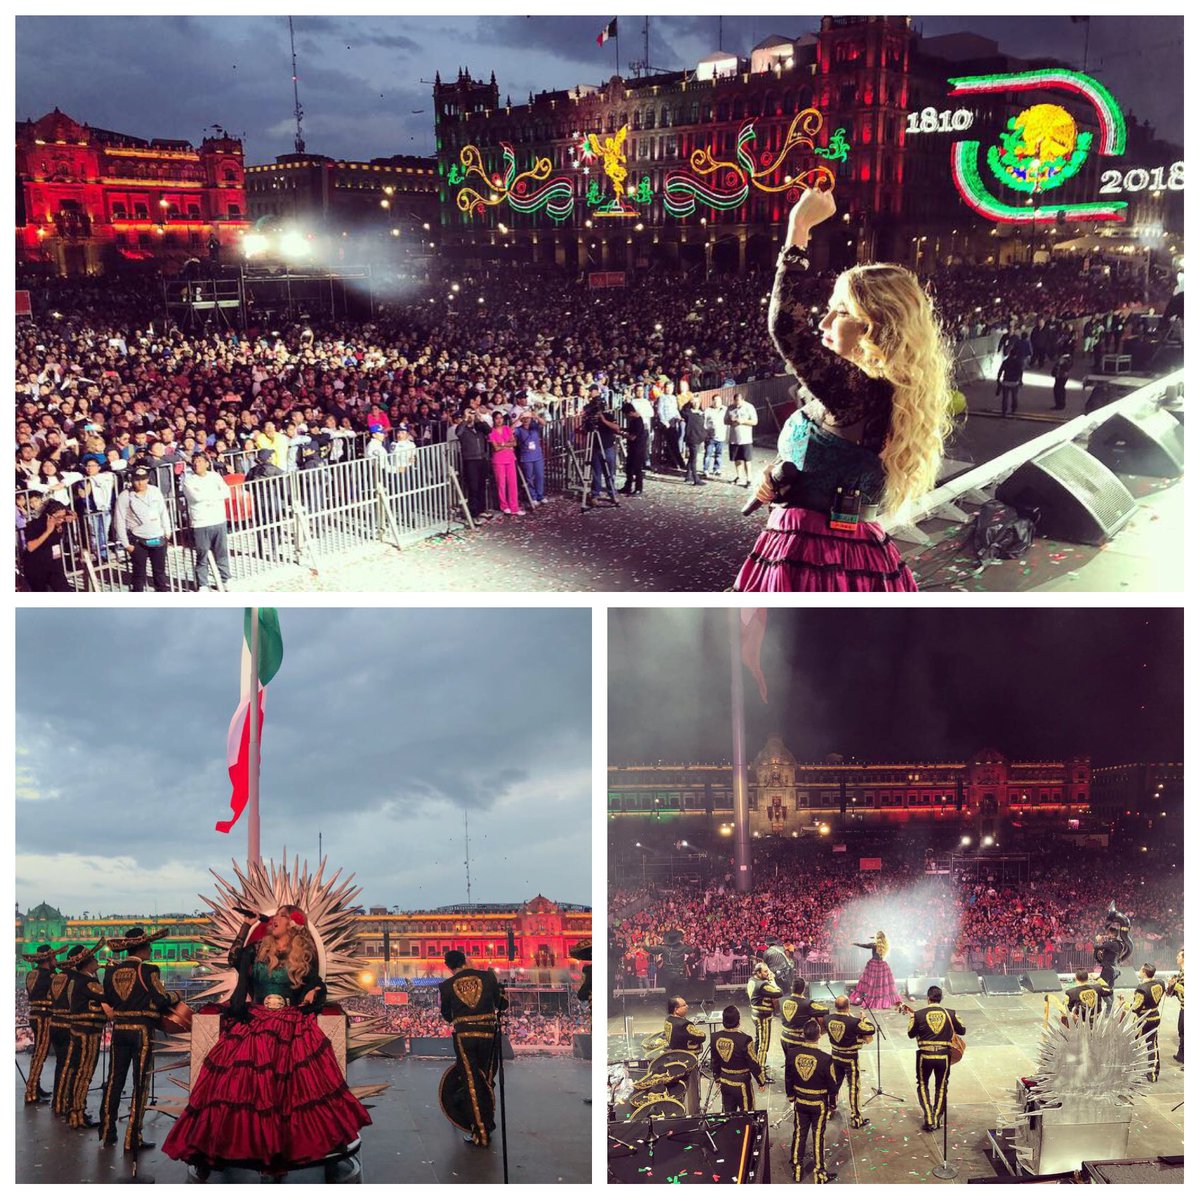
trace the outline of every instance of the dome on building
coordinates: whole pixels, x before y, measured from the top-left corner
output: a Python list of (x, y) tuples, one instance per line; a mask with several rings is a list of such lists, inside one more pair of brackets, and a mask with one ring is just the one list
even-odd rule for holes
[(52, 906), (43, 901), (26, 915), (26, 920), (31, 921), (60, 922), (65, 920), (64, 915)]

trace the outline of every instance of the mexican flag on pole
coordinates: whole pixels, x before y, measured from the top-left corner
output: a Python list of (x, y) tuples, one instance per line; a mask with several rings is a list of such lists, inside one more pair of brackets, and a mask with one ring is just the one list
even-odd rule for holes
[(283, 650), (277, 609), (271, 608), (258, 609), (257, 681), (251, 681), (255, 672), (252, 663), (252, 609), (245, 610), (241, 670), (240, 702), (229, 727), (227, 746), (228, 771), (232, 787), (231, 805), (232, 818), (216, 822), (216, 831), (228, 833), (241, 815), (248, 801), (250, 782), (251, 700), (256, 697), (258, 745), (254, 749), (260, 751), (267, 685), (277, 672), (282, 662)]

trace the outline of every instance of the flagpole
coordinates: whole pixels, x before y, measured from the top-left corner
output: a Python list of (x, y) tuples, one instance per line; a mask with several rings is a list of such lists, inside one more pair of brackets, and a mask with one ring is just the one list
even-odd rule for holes
[(731, 608), (727, 612), (730, 642), (733, 790), (735, 837), (735, 887), (738, 892), (749, 892), (752, 888), (752, 863), (750, 851), (747, 766), (745, 752), (744, 706), (741, 649), (740, 610)]
[(619, 37), (619, 17), (616, 22), (616, 31), (614, 35), (615, 57), (615, 72), (619, 77), (620, 73)]
[(250, 652), (250, 722), (248, 790), (248, 848), (247, 857), (248, 865), (252, 867), (261, 861), (260, 846), (259, 777), (260, 772), (259, 721), (259, 609), (251, 607)]

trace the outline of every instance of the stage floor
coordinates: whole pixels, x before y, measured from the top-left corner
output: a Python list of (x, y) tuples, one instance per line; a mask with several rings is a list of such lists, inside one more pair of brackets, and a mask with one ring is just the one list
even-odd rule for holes
[[(1005, 1117), (1018, 1077), (1031, 1071), (1044, 1017), (1042, 995), (947, 997), (946, 1004), (957, 1011), (968, 1029), (966, 1055), (952, 1073), (950, 1089), (949, 1162), (959, 1171), (955, 1180), (942, 1181), (931, 1174), (942, 1158), (942, 1134), (921, 1133), (922, 1116), (916, 1096), (913, 1043), (907, 1037), (907, 1017), (896, 1013), (880, 1014), (886, 1042), (878, 1038), (883, 1089), (904, 1099), (900, 1102), (882, 1097), (866, 1103), (877, 1082), (875, 1046), (863, 1051), (860, 1059), (863, 1111), (872, 1123), (862, 1130), (851, 1130), (844, 1089), (825, 1140), (827, 1168), (838, 1173), (836, 1184), (955, 1183), (997, 1174), (987, 1147), (987, 1130), (1011, 1124)], [(1170, 1111), (1183, 1100), (1183, 1069), (1169, 1057), (1176, 1052), (1176, 1005), (1169, 1003), (1161, 1036), (1162, 1067), (1159, 1081), (1137, 1105), (1131, 1129), (1128, 1158), (1183, 1154), (1183, 1108)], [(640, 1039), (662, 1028), (662, 1000), (627, 999), (610, 1001), (608, 1061), (645, 1057)], [(766, 1107), (771, 1125), (771, 1174), (773, 1182), (791, 1182), (790, 1145), (792, 1130), (790, 1108), (782, 1096), (783, 1063), (776, 1020), (767, 1064), (778, 1082), (758, 1094), (758, 1107)], [(717, 1005), (736, 1001), (742, 1011), (742, 1029), (753, 1032), (744, 990), (731, 1001), (719, 997)], [(631, 1018), (634, 1053), (628, 1054), (622, 1017)], [(710, 1110), (720, 1112), (720, 1095), (714, 1095)]]
[[(447, 1183), (490, 1184), (503, 1182), (499, 1129), (493, 1147), (485, 1150), (470, 1146), (440, 1112), (436, 1087), (450, 1060), (365, 1058), (349, 1066), (350, 1084), (387, 1083), (388, 1091), (365, 1102), (374, 1123), (362, 1131), (362, 1183)], [(591, 1093), (590, 1063), (565, 1056), (521, 1056), (505, 1063), (510, 1182), (526, 1184), (588, 1182), (591, 1178), (591, 1107), (583, 1102)], [(140, 1157), (135, 1181), (132, 1162), (121, 1150), (100, 1148), (95, 1130), (70, 1130), (43, 1105), (27, 1108), (22, 1104), (23, 1085), (17, 1076), (16, 1183), (182, 1183), (187, 1181), (187, 1168), (154, 1150)], [(144, 1137), (160, 1146), (173, 1121), (169, 1115), (151, 1112), (144, 1123)], [(159, 1098), (168, 1099), (179, 1092), (167, 1079), (174, 1071), (158, 1072)], [(290, 1174), (284, 1182), (322, 1183), (322, 1172), (314, 1170)], [(102, 1074), (98, 1066), (89, 1111), (98, 1114)], [(239, 1173), (237, 1182), (258, 1182), (254, 1173)], [(19, 1059), (25, 1070), (28, 1055)], [(121, 1112), (127, 1112), (128, 1094)]]

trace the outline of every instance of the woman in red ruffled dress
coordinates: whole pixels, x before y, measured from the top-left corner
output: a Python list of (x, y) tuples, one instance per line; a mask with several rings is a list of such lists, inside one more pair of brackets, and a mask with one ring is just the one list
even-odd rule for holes
[(371, 1123), (368, 1113), (348, 1088), (329, 1042), (316, 1019), (325, 1002), (326, 990), (319, 971), (317, 948), (302, 911), (295, 906), (283, 906), (270, 918), (260, 919), (255, 929), (247, 919), (230, 950), (229, 961), (239, 975), (218, 1040), (192, 1086), (187, 1107), (164, 1142), (164, 1153), (206, 1171), (228, 1165), (250, 1165), (277, 1177), (293, 1167), (315, 1162), (354, 1141), (360, 1128)]
[(892, 972), (885, 959), (889, 949), (889, 944), (885, 932), (880, 929), (871, 942), (852, 944), (871, 951), (871, 956), (850, 996), (851, 1003), (864, 1005), (872, 1009), (894, 1008), (901, 1000)]

